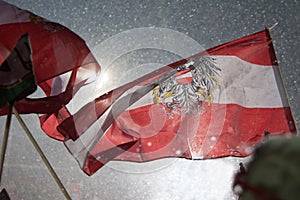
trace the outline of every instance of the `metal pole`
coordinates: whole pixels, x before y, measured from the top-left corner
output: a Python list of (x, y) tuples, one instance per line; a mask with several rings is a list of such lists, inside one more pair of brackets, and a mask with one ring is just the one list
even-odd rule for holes
[(52, 176), (55, 180), (60, 189), (63, 193), (66, 199), (71, 200), (71, 198), (64, 186), (60, 180), (58, 176), (54, 170), (46, 157), (39, 146), (29, 130), (24, 122), (15, 108), (14, 106), (13, 108), (13, 112), (15, 115), (18, 121), (26, 133), (31, 142), (34, 146), (36, 150), (39, 154), (43, 161), (47, 167)]
[(9, 108), (8, 115), (7, 115), (5, 128), (2, 142), (1, 154), (0, 161), (0, 182), (1, 184), (3, 170), (5, 157), (7, 145), (9, 133), (10, 126), (11, 122), (12, 112), (13, 103), (11, 103), (10, 105), (9, 103)]

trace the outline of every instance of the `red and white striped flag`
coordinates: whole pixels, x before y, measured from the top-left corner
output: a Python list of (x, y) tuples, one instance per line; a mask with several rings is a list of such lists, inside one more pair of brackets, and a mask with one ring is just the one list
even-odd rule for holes
[(85, 172), (89, 175), (94, 173), (108, 162), (112, 160), (117, 160), (141, 162), (167, 157), (180, 157), (190, 159), (199, 159), (232, 156), (244, 157), (250, 154), (253, 148), (263, 140), (265, 130), (272, 135), (289, 135), (296, 132), (296, 130), (288, 102), (286, 97), (272, 43), (268, 30), (265, 30), (207, 50), (206, 56), (203, 52), (177, 62), (148, 74), (137, 80), (103, 95), (83, 107), (76, 113), (58, 126), (58, 130), (66, 137), (65, 144), (76, 158)]

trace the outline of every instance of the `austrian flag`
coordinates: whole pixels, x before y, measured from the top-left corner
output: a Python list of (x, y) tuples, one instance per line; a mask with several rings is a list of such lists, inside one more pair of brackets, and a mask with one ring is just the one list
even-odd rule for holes
[(70, 152), (74, 155), (85, 172), (89, 175), (94, 173), (108, 162), (114, 160), (141, 162), (167, 157), (178, 157), (190, 159), (219, 158), (217, 157), (234, 156), (243, 157), (249, 155), (255, 146), (262, 142), (266, 130), (272, 135), (289, 135), (296, 132), (295, 126), (285, 93), (270, 36), (268, 29), (259, 32), (216, 47), (179, 61), (157, 70), (119, 88), (105, 94), (88, 103), (59, 125), (57, 129), (65, 138), (65, 143)]

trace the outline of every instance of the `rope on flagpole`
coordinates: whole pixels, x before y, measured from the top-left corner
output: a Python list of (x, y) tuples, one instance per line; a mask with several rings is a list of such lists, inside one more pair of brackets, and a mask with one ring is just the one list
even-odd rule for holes
[(1, 183), (3, 171), (5, 156), (7, 147), (9, 132), (11, 122), (12, 114), (13, 103), (10, 103), (9, 106), (8, 115), (7, 115), (5, 128), (2, 143), (1, 153), (0, 162), (0, 183)]
[(39, 154), (43, 161), (47, 167), (52, 176), (55, 180), (60, 189), (63, 193), (66, 199), (71, 200), (71, 198), (61, 181), (56, 173), (52, 167), (50, 163), (34, 138), (26, 125), (20, 116), (17, 110), (13, 106), (13, 112), (15, 115), (18, 121), (26, 133), (31, 142), (34, 146), (36, 150)]

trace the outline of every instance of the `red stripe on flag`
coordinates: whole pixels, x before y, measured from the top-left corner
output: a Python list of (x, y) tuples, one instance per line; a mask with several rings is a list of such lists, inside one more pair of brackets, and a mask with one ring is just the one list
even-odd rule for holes
[[(192, 159), (193, 153), (198, 151), (202, 152), (202, 158), (211, 158), (229, 156), (248, 156), (251, 152), (251, 147), (260, 143), (264, 136), (264, 131), (268, 131), (273, 135), (278, 135), (297, 131), (293, 122), (291, 112), (289, 107), (279, 108), (247, 108), (234, 104), (214, 104), (209, 107), (205, 105), (206, 112), (198, 118), (190, 115), (182, 117), (175, 114), (171, 120), (164, 112), (162, 106), (153, 105), (149, 105), (125, 112), (120, 116), (116, 120), (106, 133), (88, 155), (86, 159), (84, 170), (90, 175), (99, 169), (91, 166), (90, 160), (101, 163), (101, 167), (110, 160), (123, 160), (139, 162), (147, 161), (165, 157), (182, 157)], [(131, 144), (130, 149), (127, 145), (127, 149), (122, 151), (118, 146), (127, 144)], [(113, 158), (104, 156), (103, 152), (108, 155), (114, 155)], [(116, 152), (116, 148), (118, 153), (109, 154), (109, 151)], [(193, 130), (198, 131), (193, 134)]]
[(262, 31), (258, 32), (251, 35), (247, 36), (241, 38), (212, 48), (207, 50), (209, 55), (227, 55), (236, 56), (245, 61), (255, 64), (268, 66), (273, 65), (278, 65), (278, 63), (274, 53), (272, 51), (270, 54), (272, 44), (272, 40), (267, 29)]
[(193, 81), (192, 77), (187, 77), (183, 78), (180, 78), (176, 79), (176, 82), (183, 84), (190, 83)]

